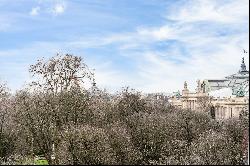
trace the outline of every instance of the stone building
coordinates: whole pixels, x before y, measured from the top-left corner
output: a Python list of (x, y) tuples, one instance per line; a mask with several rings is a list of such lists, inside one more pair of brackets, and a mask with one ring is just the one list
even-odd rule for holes
[(206, 106), (209, 109), (214, 108), (215, 112), (215, 118), (218, 119), (226, 119), (234, 117), (238, 118), (242, 110), (247, 109), (248, 109), (249, 98), (247, 96), (241, 97), (214, 97), (209, 95), (209, 93), (204, 92), (198, 89), (194, 92), (190, 92), (187, 86), (187, 85), (186, 81), (184, 84), (184, 88), (182, 91), (181, 97), (179, 99), (177, 96), (173, 96), (173, 97), (169, 99), (169, 101), (173, 106), (184, 109), (189, 109), (195, 111), (201, 111), (205, 109)]
[[(227, 79), (219, 80), (209, 80), (206, 82), (197, 81), (197, 89), (193, 92), (189, 91), (188, 87), (187, 82), (184, 82), (184, 88), (181, 94), (172, 96), (169, 101), (173, 106), (184, 109), (189, 109), (195, 111), (202, 111), (206, 110), (214, 111), (214, 118), (219, 119), (238, 118), (242, 110), (248, 109), (249, 99), (248, 91), (249, 87), (249, 73), (246, 69), (244, 58), (241, 65), (241, 70), (237, 73), (227, 77), (224, 77)], [(212, 91), (208, 91), (207, 89), (212, 89), (217, 90), (227, 88), (232, 89), (232, 95), (227, 97), (216, 97), (212, 95)], [(211, 83), (209, 84), (206, 83)]]

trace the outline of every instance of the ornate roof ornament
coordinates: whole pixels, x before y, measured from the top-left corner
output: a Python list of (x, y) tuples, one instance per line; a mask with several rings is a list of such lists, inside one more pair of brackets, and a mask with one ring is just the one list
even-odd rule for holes
[(245, 61), (244, 63), (244, 58), (243, 56), (242, 61), (240, 73), (241, 72), (247, 71), (246, 68)]

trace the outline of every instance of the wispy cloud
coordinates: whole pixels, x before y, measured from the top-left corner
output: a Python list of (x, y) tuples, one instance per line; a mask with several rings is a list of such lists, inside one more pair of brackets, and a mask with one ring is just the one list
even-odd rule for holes
[(30, 15), (35, 16), (39, 14), (40, 9), (39, 5), (38, 7), (33, 7), (30, 12)]
[(183, 22), (190, 22), (205, 21), (223, 23), (233, 23), (238, 22), (238, 23), (242, 21), (246, 22), (248, 17), (249, 17), (246, 11), (248, 11), (249, 7), (248, 3), (250, 3), (246, 0), (234, 1), (230, 0), (228, 1), (206, 0), (189, 0), (191, 1), (186, 1), (185, 5), (181, 5), (174, 8), (174, 12), (173, 10), (169, 15), (165, 16), (170, 19), (177, 20)]
[[(105, 41), (110, 41), (104, 44), (117, 43), (119, 48), (128, 53), (132, 61), (137, 61), (137, 73), (138, 77), (135, 81), (144, 80), (145, 84), (136, 88), (146, 91), (157, 91), (176, 90), (182, 88), (182, 83), (186, 80), (191, 84), (191, 88), (195, 88), (195, 82), (197, 79), (214, 78), (222, 78), (227, 75), (237, 72), (240, 66), (242, 55), (248, 60), (249, 56), (243, 55), (243, 49), (249, 49), (248, 44), (249, 44), (248, 16), (249, 2), (244, 0), (239, 2), (235, 1), (231, 1), (230, 3), (218, 4), (218, 1), (192, 1), (180, 7), (180, 12), (170, 13), (170, 18), (176, 21), (170, 25), (168, 24), (157, 27), (140, 27), (134, 32), (117, 35), (113, 35), (105, 39)], [(151, 46), (164, 43), (166, 49), (160, 50)], [(168, 49), (167, 45), (174, 45)]]
[(55, 16), (56, 16), (60, 15), (64, 13), (66, 9), (66, 5), (67, 6), (65, 1), (59, 0), (61, 1), (38, 1), (37, 5), (36, 7), (32, 7), (31, 12), (30, 10), (30, 15), (32, 16), (36, 16), (40, 13), (46, 13), (51, 14)]
[(3, 31), (7, 30), (10, 26), (10, 22), (6, 19), (0, 16), (0, 32)]
[[(65, 18), (72, 18), (73, 15), (78, 17), (74, 19), (74, 26), (68, 28), (69, 22), (65, 19), (51, 19), (49, 23), (45, 21), (42, 25), (47, 24), (53, 24), (54, 31), (47, 33), (52, 26), (46, 26), (43, 35), (53, 39), (37, 39), (21, 47), (15, 49), (0, 51), (0, 57), (12, 56), (18, 59), (26, 57), (27, 63), (32, 64), (34, 60), (42, 56), (52, 56), (57, 52), (72, 53), (84, 56), (90, 67), (96, 69), (96, 79), (99, 86), (105, 87), (113, 91), (127, 85), (146, 92), (151, 92), (164, 91), (169, 92), (179, 90), (183, 87), (183, 83), (186, 79), (191, 89), (195, 89), (195, 81), (198, 79), (213, 78), (220, 78), (238, 71), (240, 66), (242, 56), (245, 56), (247, 65), (248, 66), (249, 55), (243, 55), (243, 49), (249, 50), (249, 24), (248, 26), (249, 14), (248, 12), (249, 4), (248, 0), (241, 0), (237, 1), (231, 0), (226, 1), (204, 0), (191, 0), (189, 1), (175, 1), (169, 6), (165, 6), (166, 10), (160, 12), (157, 19), (161, 21), (156, 24), (147, 24), (149, 20), (144, 20), (145, 24), (141, 22), (127, 29), (114, 26), (128, 17), (133, 21), (136, 13), (131, 14), (118, 11), (114, 8), (106, 10), (107, 6), (103, 7), (105, 3), (92, 6), (95, 2), (90, 1), (86, 7), (97, 10), (97, 15), (92, 11), (88, 11), (93, 17), (88, 18), (88, 16), (85, 12), (83, 3), (75, 11), (83, 13), (73, 13), (73, 7), (80, 5), (76, 2), (69, 4), (64, 1), (43, 1), (33, 6), (39, 6), (38, 17), (43, 17), (43, 13), (57, 16), (64, 13)], [(112, 28), (103, 30), (105, 21), (100, 24), (98, 18), (105, 18)], [(87, 24), (80, 24), (85, 20), (82, 16), (87, 19)], [(110, 0), (114, 6), (120, 3)], [(18, 70), (26, 70), (24, 65), (20, 67)], [(118, 22), (108, 21), (109, 17)], [(119, 16), (112, 13), (114, 9)], [(157, 1), (150, 1), (155, 5)], [(134, 6), (130, 6), (129, 9), (133, 9)], [(107, 17), (101, 17), (105, 13)], [(99, 31), (93, 32), (93, 28)], [(63, 13), (70, 8), (69, 12)], [(126, 6), (126, 2), (121, 5)], [(141, 16), (142, 12), (137, 15)], [(57, 36), (53, 34), (60, 34)], [(130, 15), (125, 17), (126, 14)]]

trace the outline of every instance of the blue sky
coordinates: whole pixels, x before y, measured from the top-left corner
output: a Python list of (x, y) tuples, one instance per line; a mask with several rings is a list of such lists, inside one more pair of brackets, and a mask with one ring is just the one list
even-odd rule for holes
[(7, 82), (12, 90), (20, 89), (31, 79), (28, 71), (29, 65), (35, 63), (37, 59), (44, 57), (48, 58), (53, 56), (57, 53), (69, 53), (83, 57), (89, 67), (95, 69), (97, 83), (100, 87), (113, 91), (120, 90), (123, 86), (128, 86), (144, 92), (170, 92), (183, 89), (183, 81), (187, 81), (191, 89), (196, 87), (196, 79), (217, 78), (222, 78), (239, 70), (241, 59), (244, 55), (248, 65), (249, 54), (243, 54), (243, 49), (249, 50), (249, 0), (10, 0), (0, 0), (0, 79)]

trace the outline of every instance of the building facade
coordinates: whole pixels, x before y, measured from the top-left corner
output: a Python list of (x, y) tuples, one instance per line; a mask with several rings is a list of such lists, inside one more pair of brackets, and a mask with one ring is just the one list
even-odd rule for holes
[[(207, 109), (211, 109), (213, 108), (215, 112), (215, 118), (217, 119), (221, 119), (238, 118), (240, 115), (241, 111), (248, 109), (249, 98), (247, 96), (241, 97), (217, 97), (209, 96), (209, 93), (204, 92), (200, 89), (199, 88), (194, 92), (190, 92), (187, 86), (187, 85), (186, 81), (184, 84), (184, 88), (180, 97), (176, 96), (170, 97), (169, 102), (174, 106), (183, 109), (189, 109), (195, 111), (204, 111), (207, 107)], [(200, 85), (198, 80), (198, 87)]]
[[(187, 82), (184, 82), (184, 87), (181, 94), (172, 96), (169, 100), (170, 104), (176, 107), (184, 109), (189, 109), (195, 111), (207, 111), (209, 110), (214, 112), (214, 118), (219, 119), (239, 118), (240, 114), (243, 110), (249, 110), (249, 95), (248, 91), (249, 87), (249, 73), (246, 69), (244, 58), (241, 65), (241, 70), (237, 73), (220, 80), (209, 80), (205, 82), (197, 81), (197, 87), (194, 92), (190, 92), (188, 88)], [(208, 94), (211, 92), (211, 88), (213, 90), (223, 89), (224, 88), (231, 88), (233, 92), (232, 96), (228, 97), (215, 97)], [(206, 90), (210, 88), (210, 91)]]

